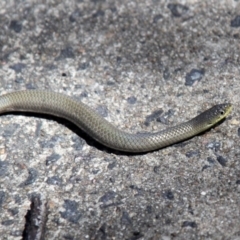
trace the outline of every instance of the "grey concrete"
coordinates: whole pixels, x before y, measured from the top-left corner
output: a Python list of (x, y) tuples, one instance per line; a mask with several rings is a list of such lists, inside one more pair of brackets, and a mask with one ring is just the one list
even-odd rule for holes
[(0, 94), (25, 89), (48, 89), (73, 96), (86, 103), (120, 128), (134, 132), (145, 131), (156, 131), (189, 119), (214, 104), (229, 101), (234, 104), (234, 111), (223, 123), (208, 132), (182, 143), (147, 154), (131, 155), (115, 152), (98, 144), (64, 120), (40, 115), (22, 114), (1, 115), (0, 120), (0, 227), (1, 239), (21, 239), (25, 228), (26, 235), (26, 215), (33, 207), (30, 199), (44, 199), (48, 209), (47, 218), (39, 212), (43, 220), (38, 223), (40, 230), (44, 228), (44, 239), (164, 239), (240, 239), (240, 152), (239, 148), (240, 128), (239, 92), (240, 88), (240, 2), (231, 0), (187, 0), (171, 1), (155, 0), (123, 1), (98, 0), (58, 1), (0, 0)]

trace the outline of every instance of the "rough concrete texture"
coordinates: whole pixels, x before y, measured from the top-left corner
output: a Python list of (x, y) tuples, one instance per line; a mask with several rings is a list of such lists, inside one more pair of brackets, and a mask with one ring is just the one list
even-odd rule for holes
[(1, 239), (120, 239), (128, 240), (143, 239), (240, 239), (240, 117), (239, 102), (240, 80), (240, 2), (232, 0), (140, 0), (136, 1), (90, 0), (63, 1), (53, 0), (40, 1), (34, 0), (1, 0), (0, 5), (0, 94), (25, 89), (48, 89), (76, 97), (93, 108), (118, 127), (133, 132), (154, 131), (168, 127), (189, 119), (217, 103), (230, 102), (235, 106), (232, 114), (221, 124), (210, 131), (179, 144), (146, 154), (131, 155), (113, 151), (95, 142), (69, 122), (56, 118), (33, 114), (6, 114), (0, 116), (0, 229)]

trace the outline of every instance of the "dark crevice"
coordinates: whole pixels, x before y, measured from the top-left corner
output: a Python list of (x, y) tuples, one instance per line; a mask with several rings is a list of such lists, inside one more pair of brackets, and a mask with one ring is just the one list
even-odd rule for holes
[(27, 213), (25, 217), (26, 221), (22, 237), (22, 240), (42, 240), (46, 238), (44, 238), (46, 225), (47, 219), (47, 202), (42, 199), (40, 195), (36, 195), (31, 197), (31, 201), (30, 210), (27, 211)]

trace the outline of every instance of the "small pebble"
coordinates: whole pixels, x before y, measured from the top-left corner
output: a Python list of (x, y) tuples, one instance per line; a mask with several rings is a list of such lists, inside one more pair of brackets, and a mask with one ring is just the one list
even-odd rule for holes
[(105, 118), (106, 117), (108, 116), (108, 110), (106, 106), (100, 105), (98, 106), (97, 106), (96, 110), (98, 114)]
[(47, 182), (46, 180), (47, 184), (52, 185), (56, 185), (60, 186), (62, 183), (62, 179), (57, 176), (52, 176), (54, 177), (48, 177)]
[(185, 85), (188, 86), (193, 86), (193, 84), (197, 81), (199, 82), (203, 77), (205, 73), (205, 70), (203, 69), (193, 69), (188, 73), (186, 74), (185, 81)]
[(168, 190), (163, 193), (163, 197), (169, 200), (173, 200), (174, 199), (174, 195), (172, 191), (170, 190)]
[(22, 25), (19, 21), (15, 20), (12, 20), (10, 23), (9, 28), (13, 30), (17, 33), (20, 33), (22, 29)]
[(130, 104), (135, 104), (137, 100), (137, 98), (133, 96), (127, 98), (127, 102)]
[(226, 159), (223, 157), (222, 156), (218, 156), (217, 159), (218, 162), (224, 167), (225, 167), (227, 163), (227, 159)]
[(54, 153), (52, 154), (46, 158), (46, 165), (48, 166), (53, 163), (60, 159), (61, 156), (58, 154)]
[(198, 150), (190, 150), (192, 151), (188, 151), (186, 154), (186, 157), (191, 158), (189, 157), (199, 156), (200, 155), (200, 151)]
[(23, 69), (26, 67), (26, 64), (20, 63), (16, 63), (18, 64), (14, 64), (9, 67), (9, 68), (13, 69), (16, 73), (20, 73), (22, 70)]
[(176, 17), (180, 17), (185, 14), (186, 14), (186, 12), (190, 9), (186, 6), (181, 4), (175, 3), (171, 4), (171, 3), (166, 6), (170, 9), (170, 10), (173, 16)]
[(145, 122), (144, 121), (145, 126), (149, 126), (150, 124), (150, 122), (154, 121), (160, 117), (163, 112), (163, 111), (164, 110), (160, 109), (153, 112), (153, 113), (147, 116)]
[(238, 28), (236, 27), (240, 27), (240, 15), (238, 15), (232, 20), (231, 21), (230, 26), (233, 27)]
[(240, 138), (240, 128), (238, 128), (238, 135)]
[(74, 58), (75, 56), (74, 51), (72, 47), (67, 47), (63, 49), (62, 49), (59, 56), (55, 59), (58, 60), (60, 60), (68, 58)]
[(219, 151), (221, 146), (220, 142), (212, 142), (210, 143), (209, 143), (205, 146), (209, 149), (212, 149), (216, 151)]
[(197, 226), (197, 224), (193, 221), (184, 221), (182, 225), (182, 227), (187, 227), (196, 228)]

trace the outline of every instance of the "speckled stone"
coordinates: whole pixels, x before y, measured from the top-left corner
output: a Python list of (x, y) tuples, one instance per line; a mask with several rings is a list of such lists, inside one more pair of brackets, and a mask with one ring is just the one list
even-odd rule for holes
[[(213, 129), (182, 143), (144, 154), (133, 154), (114, 151), (102, 146), (68, 122), (56, 117), (28, 113), (0, 114), (0, 225), (1, 239), (22, 239), (26, 230), (27, 214), (32, 208), (32, 196), (45, 196), (48, 210), (44, 239), (106, 239), (235, 239), (239, 238), (240, 161), (239, 114), (240, 65), (239, 44), (239, 1), (229, 0), (196, 1), (190, 0), (166, 1), (133, 0), (49, 1), (0, 1), (0, 94), (18, 90), (44, 89), (64, 93), (96, 109), (111, 123), (127, 132), (155, 132), (188, 120), (216, 104), (230, 101), (233, 105), (233, 111), (227, 119)], [(41, 216), (43, 210), (36, 208), (37, 216)]]

